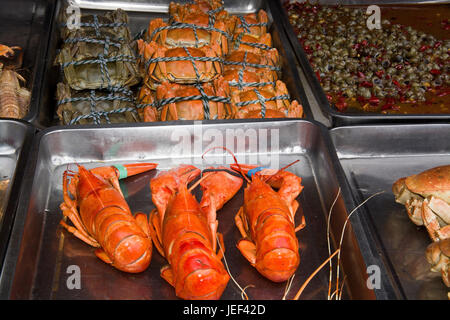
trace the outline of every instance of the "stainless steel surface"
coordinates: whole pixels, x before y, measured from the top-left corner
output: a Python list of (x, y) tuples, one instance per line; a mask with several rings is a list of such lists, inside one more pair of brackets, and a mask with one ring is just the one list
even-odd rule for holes
[[(219, 148), (200, 159), (203, 152), (213, 145), (226, 145), (235, 152), (240, 162), (282, 167), (300, 158), (300, 162), (288, 169), (303, 178), (304, 189), (298, 198), (300, 208), (295, 217), (298, 222), (304, 213), (307, 227), (297, 233), (300, 244), (301, 261), (288, 297), (293, 297), (306, 277), (328, 257), (326, 230), (326, 216), (339, 188), (339, 176), (335, 170), (337, 159), (325, 127), (317, 123), (304, 120), (287, 120), (289, 121), (220, 122), (210, 121), (205, 124), (189, 122), (185, 125), (169, 125), (159, 126), (150, 124), (136, 127), (117, 125), (101, 128), (90, 126), (79, 128), (69, 128), (57, 127), (40, 132), (35, 139), (20, 204), (12, 242), (7, 258), (6, 266), (11, 274), (10, 282), (0, 283), (0, 289), (12, 299), (175, 299), (174, 290), (159, 275), (159, 269), (166, 263), (155, 249), (149, 269), (137, 275), (123, 273), (114, 269), (95, 257), (93, 248), (68, 233), (58, 224), (62, 216), (59, 206), (62, 200), (62, 172), (68, 168), (76, 169), (74, 163), (83, 164), (90, 168), (102, 165), (137, 162), (159, 162), (158, 170), (165, 170), (182, 163), (193, 164), (201, 168), (211, 165), (229, 164), (234, 161)], [(243, 188), (237, 195), (218, 212), (219, 232), (223, 232), (226, 250), (225, 254), (231, 273), (242, 287), (253, 284), (255, 288), (247, 288), (250, 299), (282, 299), (286, 283), (274, 283), (262, 277), (241, 255), (235, 246), (240, 236), (234, 224), (234, 217), (243, 201)], [(375, 299), (375, 293), (366, 287), (366, 267), (361, 254), (359, 245), (352, 231), (352, 227), (348, 227), (344, 242), (343, 269), (347, 277), (344, 298)], [(148, 213), (152, 208), (149, 180), (155, 175), (156, 171), (122, 181), (122, 188), (133, 212), (140, 211)], [(313, 280), (302, 295), (302, 299), (325, 299), (328, 288), (328, 271), (325, 267)], [(331, 232), (335, 240), (339, 235), (347, 213), (343, 198), (339, 197), (333, 213)], [(69, 265), (79, 265), (81, 274), (81, 290), (68, 290), (66, 283), (69, 275), (66, 271)], [(241, 299), (241, 292), (231, 280), (221, 299)], [(258, 137), (259, 144), (267, 136), (267, 148), (257, 148), (252, 137)]]
[[(305, 1), (278, 0), (273, 2), (273, 6), (279, 11), (282, 23), (292, 47), (301, 71), (300, 74), (302, 81), (306, 80), (304, 85), (314, 120), (318, 121), (329, 127), (334, 127), (352, 125), (386, 123), (404, 123), (449, 122), (450, 118), (450, 114), (412, 114), (406, 115), (367, 113), (343, 113), (338, 111), (330, 105), (324, 91), (321, 86), (297, 37), (289, 21), (287, 13), (283, 6), (284, 3), (299, 2)], [(330, 0), (318, 0), (317, 2), (323, 5), (334, 5), (338, 4), (345, 5), (360, 5), (381, 4), (385, 5), (406, 4), (427, 4), (436, 3), (443, 4), (450, 3), (448, 0), (427, 1), (413, 0), (409, 1), (405, 0), (376, 1), (362, 0), (346, 0), (342, 1)]]
[(373, 198), (366, 204), (358, 214), (366, 223), (373, 234), (388, 268), (383, 277), (391, 278), (396, 282), (399, 289), (400, 298), (409, 299), (447, 299), (447, 290), (439, 274), (431, 272), (425, 257), (425, 249), (431, 242), (425, 229), (416, 226), (409, 220), (404, 206), (396, 203), (392, 191), (392, 184), (399, 178), (420, 172), (433, 167), (450, 164), (450, 144), (448, 140), (450, 133), (450, 124), (438, 124), (420, 125), (414, 125), (358, 126), (337, 128), (330, 130), (331, 136), (336, 147), (337, 154), (349, 183), (352, 195), (356, 203), (360, 203), (373, 194), (380, 191), (385, 192)]
[(0, 271), (2, 268), (4, 257), (10, 234), (12, 224), (14, 220), (18, 197), (18, 191), (23, 173), (23, 166), (26, 160), (27, 152), (24, 148), (30, 147), (27, 143), (30, 139), (32, 128), (27, 123), (20, 121), (3, 119), (5, 120), (0, 120)]
[[(305, 118), (312, 119), (312, 115), (307, 97), (302, 84), (298, 70), (295, 66), (295, 57), (278, 16), (279, 12), (273, 9), (273, 1), (254, 0), (238, 1), (233, 0), (225, 2), (225, 7), (230, 13), (239, 15), (256, 12), (263, 8), (268, 13), (270, 26), (269, 30), (273, 40), (273, 46), (277, 48), (281, 59), (282, 69), (281, 80), (285, 82), (292, 100), (296, 99), (303, 105)], [(122, 1), (73, 1), (80, 6), (82, 14), (102, 14), (107, 10), (111, 10), (119, 8), (126, 10), (129, 18), (129, 26), (131, 34), (134, 37), (147, 28), (151, 19), (158, 18), (168, 19), (168, 5), (171, 1), (153, 1), (147, 0), (126, 2)], [(51, 37), (49, 43), (43, 83), (45, 84), (41, 94), (41, 107), (39, 127), (44, 128), (59, 124), (56, 114), (56, 103), (55, 92), (57, 82), (61, 80), (59, 67), (52, 64), (62, 43), (59, 34), (58, 18), (62, 10), (63, 1), (59, 1), (56, 7), (54, 20), (51, 29)]]
[[(136, 0), (132, 1), (114, 0), (104, 1), (106, 0), (74, 0), (73, 3), (81, 8), (87, 9), (108, 10), (114, 10), (118, 8), (121, 8), (126, 11), (151, 12), (167, 13), (170, 1), (164, 0), (155, 0), (151, 1), (147, 0)], [(231, 13), (236, 14), (242, 14), (254, 12), (261, 8), (264, 2), (263, 0), (246, 0), (242, 1), (236, 0), (225, 0), (224, 2), (225, 9)], [(184, 3), (189, 3), (189, 1), (183, 0), (175, 2)]]
[(40, 107), (39, 100), (42, 86), (42, 81), (47, 45), (49, 38), (49, 26), (50, 26), (55, 3), (54, 1), (40, 0), (25, 0), (21, 1), (7, 0), (1, 0), (0, 20), (2, 24), (0, 35), (0, 44), (11, 46), (21, 46), (23, 53), (23, 61), (17, 72), (27, 80), (24, 85), (31, 93), (31, 99), (28, 112), (24, 118), (24, 120), (31, 123), (38, 122), (38, 118), (40, 111)]

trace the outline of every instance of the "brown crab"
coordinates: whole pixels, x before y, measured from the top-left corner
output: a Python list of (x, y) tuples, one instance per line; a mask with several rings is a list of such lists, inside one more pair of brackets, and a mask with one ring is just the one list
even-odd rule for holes
[(231, 96), (231, 102), (237, 118), (282, 118), (303, 117), (303, 107), (295, 100), (290, 102), (288, 91), (285, 84), (282, 81), (278, 80), (275, 86), (270, 85), (260, 88), (256, 88), (244, 91), (234, 91)]
[(398, 179), (393, 185), (392, 189), (395, 197), (396, 202), (405, 205), (408, 215), (412, 222), (419, 226), (424, 225), (433, 241), (437, 241), (450, 238), (450, 165), (446, 165), (433, 168), (411, 176)]
[[(431, 264), (431, 271), (436, 272), (440, 272), (444, 283), (448, 287), (450, 287), (450, 238), (434, 242), (427, 247), (426, 254), (427, 261)], [(450, 291), (448, 295), (450, 297)]]
[[(150, 88), (154, 89), (157, 85), (153, 82), (159, 83), (166, 81), (185, 84), (189, 84), (201, 82), (209, 82), (217, 78), (222, 73), (222, 65), (214, 49), (208, 45), (201, 48), (190, 48), (184, 47), (168, 48), (153, 41), (148, 44), (142, 40), (138, 40), (138, 45), (140, 54), (143, 58), (141, 62), (141, 69), (144, 73), (145, 82)], [(148, 61), (151, 59), (157, 59), (159, 58), (163, 59), (159, 61)], [(193, 59), (204, 59), (203, 61)], [(167, 60), (174, 59), (171, 61)]]
[[(156, 94), (156, 98), (160, 104), (166, 99), (177, 97), (183, 98), (198, 96), (202, 96), (200, 89), (208, 96), (213, 97), (221, 97), (226, 99), (228, 95), (228, 83), (221, 77), (209, 83), (203, 83), (201, 87), (190, 85), (182, 85), (174, 83), (164, 82), (157, 87)], [(189, 100), (169, 103), (163, 103), (161, 106), (161, 121), (180, 120), (201, 120), (206, 119), (204, 101), (201, 99), (187, 99)], [(209, 109), (209, 119), (227, 119), (232, 118), (232, 110), (229, 103), (219, 102), (206, 99), (207, 108)]]

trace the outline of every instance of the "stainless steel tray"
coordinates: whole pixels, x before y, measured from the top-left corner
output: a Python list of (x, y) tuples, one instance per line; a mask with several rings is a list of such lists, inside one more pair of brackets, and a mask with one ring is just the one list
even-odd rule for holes
[(425, 249), (431, 242), (425, 230), (414, 225), (407, 216), (404, 206), (396, 203), (392, 190), (392, 185), (398, 178), (421, 172), (433, 167), (450, 163), (450, 145), (448, 141), (450, 130), (450, 124), (435, 124), (417, 125), (390, 125), (380, 126), (372, 125), (335, 128), (330, 131), (339, 159), (349, 183), (354, 201), (359, 203), (380, 190), (385, 192), (368, 201), (358, 214), (369, 233), (373, 235), (388, 271), (382, 277), (391, 278), (398, 289), (397, 295), (401, 299), (447, 299), (447, 290), (439, 274), (431, 272), (425, 257)]
[[(312, 118), (312, 113), (295, 64), (295, 58), (278, 16), (278, 11), (273, 9), (273, 1), (261, 0), (251, 0), (241, 1), (231, 0), (225, 2), (225, 9), (234, 14), (244, 14), (256, 12), (263, 8), (268, 13), (270, 24), (269, 31), (272, 35), (274, 47), (278, 49), (282, 62), (282, 75), (281, 80), (285, 82), (292, 100), (296, 99), (303, 105), (305, 118)], [(147, 28), (151, 19), (158, 18), (168, 19), (168, 0), (162, 1), (138, 0), (130, 1), (78, 0), (73, 3), (81, 7), (81, 13), (91, 13), (102, 14), (107, 10), (121, 8), (127, 12), (129, 19), (129, 27), (133, 37)], [(51, 35), (48, 48), (47, 59), (45, 67), (45, 74), (43, 79), (44, 87), (41, 94), (41, 107), (39, 126), (44, 128), (59, 124), (56, 114), (56, 99), (55, 95), (57, 82), (61, 79), (59, 67), (52, 65), (62, 43), (59, 35), (58, 17), (62, 11), (63, 1), (57, 1), (53, 22), (51, 28)], [(174, 123), (184, 124), (183, 120)]]
[[(0, 291), (9, 299), (175, 299), (174, 290), (159, 275), (159, 270), (166, 262), (155, 249), (149, 269), (140, 274), (128, 274), (115, 270), (95, 257), (93, 248), (68, 233), (58, 224), (62, 217), (59, 205), (62, 200), (62, 172), (69, 167), (74, 170), (74, 163), (83, 164), (90, 168), (107, 164), (138, 162), (159, 162), (158, 170), (165, 170), (182, 163), (193, 164), (201, 169), (209, 165), (229, 164), (234, 161), (220, 149), (211, 152), (202, 161), (201, 154), (213, 145), (226, 145), (235, 152), (240, 163), (277, 164), (281, 167), (299, 158), (301, 160), (288, 169), (303, 178), (304, 189), (298, 199), (301, 205), (295, 219), (299, 222), (303, 213), (306, 219), (306, 228), (298, 232), (301, 261), (287, 299), (292, 298), (305, 280), (328, 256), (326, 218), (343, 177), (336, 165), (338, 161), (325, 127), (318, 123), (305, 120), (267, 121), (246, 122), (210, 121), (206, 123), (187, 121), (185, 125), (164, 125), (148, 124), (136, 127), (117, 125), (101, 128), (90, 126), (79, 128), (54, 127), (43, 130), (36, 136), (21, 193), (20, 204), (6, 263), (9, 276), (0, 283)], [(241, 255), (235, 246), (240, 236), (234, 224), (234, 216), (243, 202), (243, 188), (218, 214), (219, 229), (224, 235), (226, 250), (225, 254), (231, 273), (242, 287), (253, 284), (254, 288), (246, 289), (250, 299), (282, 299), (286, 283), (274, 283), (262, 277)], [(387, 293), (379, 290), (375, 293), (366, 286), (366, 266), (364, 260), (367, 254), (378, 263), (377, 256), (370, 253), (363, 237), (356, 239), (352, 225), (347, 226), (342, 254), (342, 267), (346, 276), (344, 299), (365, 299), (384, 298)], [(133, 212), (140, 211), (148, 213), (152, 208), (149, 180), (155, 175), (156, 171), (122, 181), (122, 188)], [(325, 267), (307, 287), (301, 299), (326, 299), (328, 287), (328, 271)], [(347, 211), (343, 197), (339, 196), (334, 209), (331, 227), (332, 239), (339, 239)], [(66, 271), (69, 265), (79, 265), (81, 274), (81, 289), (69, 290), (65, 284), (69, 275)], [(230, 281), (222, 297), (226, 300), (241, 300), (241, 291)], [(261, 141), (268, 136), (267, 148), (255, 148), (251, 136)]]
[(34, 128), (24, 121), (4, 119), (0, 121), (0, 277), (6, 250), (15, 216), (16, 208), (18, 203), (19, 191), (29, 150), (34, 132)]
[(38, 121), (39, 114), (41, 113), (39, 101), (42, 86), (42, 82), (47, 44), (50, 37), (48, 31), (52, 18), (55, 2), (46, 0), (25, 0), (21, 1), (7, 0), (3, 0), (0, 15), (0, 20), (2, 23), (2, 30), (0, 34), (0, 44), (11, 46), (20, 46), (23, 50), (23, 60), (21, 68), (17, 71), (25, 78), (26, 82), (25, 86), (31, 91), (31, 99), (28, 114), (22, 119), (31, 123)]
[[(450, 122), (450, 114), (415, 114), (403, 115), (389, 114), (367, 113), (348, 113), (340, 112), (330, 105), (325, 93), (310, 64), (301, 44), (299, 42), (290, 22), (286, 11), (283, 6), (284, 3), (291, 2), (288, 0), (279, 0), (273, 2), (280, 13), (281, 21), (298, 62), (308, 82), (314, 96), (323, 115), (330, 120), (332, 127), (363, 124), (390, 123), (403, 123)], [(384, 5), (407, 4), (442, 3), (448, 3), (448, 1), (442, 0), (421, 1), (407, 0), (372, 1), (366, 0), (346, 0), (342, 1), (328, 0), (320, 0), (315, 2), (326, 5), (334, 5), (338, 4), (345, 5), (370, 5), (379, 3)]]

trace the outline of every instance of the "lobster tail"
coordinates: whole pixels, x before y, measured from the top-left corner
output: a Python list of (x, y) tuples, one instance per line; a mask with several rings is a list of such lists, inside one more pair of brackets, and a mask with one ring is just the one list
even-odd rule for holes
[(186, 299), (204, 300), (209, 299), (219, 299), (223, 292), (229, 280), (229, 276), (218, 257), (213, 253), (206, 240), (194, 232), (186, 235), (181, 239), (176, 247), (178, 251), (173, 253), (179, 258), (177, 262), (174, 261), (174, 270), (178, 270), (175, 289), (177, 296)]
[(293, 226), (284, 216), (277, 214), (273, 214), (266, 218), (259, 230), (256, 242), (258, 243), (256, 257), (256, 269), (267, 278), (275, 282), (280, 282), (288, 280), (298, 267), (300, 262), (300, 256), (298, 250), (298, 241), (295, 235)]
[(98, 228), (96, 233), (100, 243), (102, 250), (97, 250), (96, 254), (103, 260), (111, 264), (118, 269), (126, 272), (135, 273), (143, 271), (147, 268), (150, 262), (152, 254), (152, 243), (150, 239), (139, 226), (134, 218), (130, 215), (125, 214), (119, 207), (108, 207), (97, 214), (95, 224)]

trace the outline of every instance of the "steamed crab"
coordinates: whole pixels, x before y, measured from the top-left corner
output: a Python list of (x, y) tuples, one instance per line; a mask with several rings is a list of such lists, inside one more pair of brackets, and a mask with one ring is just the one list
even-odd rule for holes
[(296, 117), (301, 118), (303, 115), (303, 107), (295, 100), (290, 102), (288, 91), (283, 81), (277, 80), (275, 87), (270, 85), (260, 88), (256, 88), (244, 91), (234, 91), (231, 96), (231, 101), (237, 118), (290, 118)]
[(169, 6), (170, 21), (173, 23), (182, 23), (193, 24), (201, 26), (209, 26), (211, 22), (221, 22), (225, 24), (226, 32), (231, 35), (234, 31), (235, 25), (237, 20), (236, 16), (232, 16), (225, 10), (221, 1), (200, 1), (196, 1), (193, 3), (182, 4), (171, 2)]
[[(206, 101), (195, 97), (201, 97), (203, 92), (207, 97), (227, 98), (228, 94), (228, 83), (221, 77), (211, 82), (195, 86), (191, 85), (183, 85), (174, 83), (164, 82), (157, 87), (156, 94), (156, 99), (161, 104), (161, 121), (180, 120), (202, 120), (208, 118), (205, 113), (205, 107), (209, 112), (209, 119), (227, 119), (232, 118), (232, 110), (229, 104), (224, 102), (210, 100), (206, 99)], [(180, 97), (180, 101), (168, 103), (162, 103), (165, 99), (175, 98)]]
[(435, 242), (434, 242), (427, 247), (426, 254), (427, 261), (432, 265), (431, 270), (434, 272), (441, 272), (442, 277), (444, 284), (448, 287), (450, 287), (450, 238)]
[(229, 69), (223, 72), (223, 77), (229, 84), (230, 88), (230, 92), (241, 91), (241, 92), (249, 90), (253, 88), (258, 87), (262, 84), (267, 83), (274, 83), (273, 73), (268, 70), (262, 70), (258, 73), (247, 70), (241, 69), (240, 70), (234, 69)]
[(272, 50), (272, 38), (270, 33), (266, 33), (259, 37), (254, 37), (250, 35), (242, 34), (234, 39), (231, 46), (231, 51), (245, 51), (263, 55), (266, 50)]
[(393, 185), (393, 192), (395, 196), (396, 202), (405, 205), (408, 215), (412, 222), (419, 226), (424, 225), (433, 241), (437, 241), (450, 238), (450, 165), (433, 168), (411, 176), (398, 179)]
[(267, 31), (268, 18), (267, 14), (264, 10), (260, 10), (257, 14), (255, 13), (251, 13), (244, 16), (239, 17), (237, 24), (236, 22), (235, 34), (238, 35), (242, 33), (258, 38), (265, 34)]
[[(161, 45), (169, 48), (178, 47), (192, 47), (199, 48), (205, 46), (213, 46), (219, 56), (228, 54), (228, 40), (226, 35), (228, 31), (225, 23), (220, 20), (215, 21), (211, 26), (207, 15), (195, 15), (193, 16), (183, 17), (183, 23), (188, 24), (184, 26), (167, 24), (163, 20), (159, 18), (151, 20), (149, 24), (148, 32), (146, 36), (146, 41), (155, 41)], [(196, 28), (197, 26), (201, 28)]]
[(168, 48), (153, 41), (148, 44), (142, 40), (138, 40), (138, 45), (140, 54), (143, 58), (141, 62), (141, 70), (144, 74), (145, 79), (145, 83), (154, 89), (156, 85), (152, 82), (160, 83), (166, 81), (185, 84), (189, 84), (201, 82), (209, 82), (217, 78), (222, 73), (222, 66), (214, 49), (210, 46), (206, 46), (199, 48), (190, 48), (184, 47)]
[(280, 64), (278, 52), (277, 48), (273, 48), (269, 50), (266, 50), (264, 55), (256, 54), (251, 52), (241, 51), (236, 51), (227, 56), (224, 62), (224, 72), (228, 72), (230, 70), (236, 70), (238, 71), (242, 69), (248, 71), (256, 73), (265, 73), (265, 76), (270, 78), (273, 81), (279, 78), (279, 68)]

